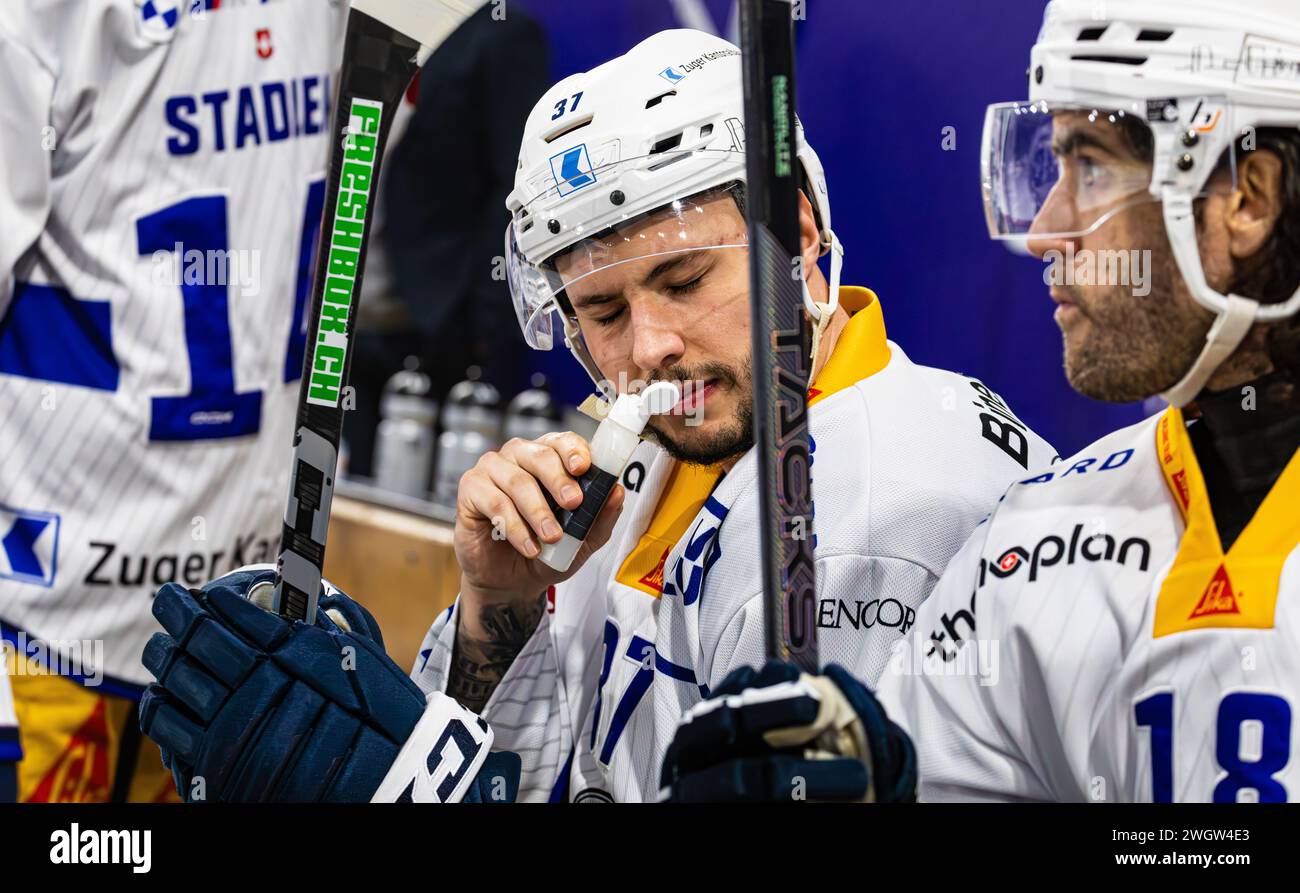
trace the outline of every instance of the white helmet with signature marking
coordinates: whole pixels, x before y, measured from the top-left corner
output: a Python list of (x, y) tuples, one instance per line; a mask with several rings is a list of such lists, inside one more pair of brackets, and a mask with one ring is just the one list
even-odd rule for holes
[[(692, 223), (698, 199), (741, 186), (745, 180), (741, 51), (725, 40), (697, 30), (671, 30), (655, 34), (615, 60), (557, 83), (539, 101), (526, 122), (514, 187), (506, 202), (512, 218), (505, 237), (508, 278), (518, 317), (528, 345), (545, 351), (554, 347), (553, 318), (559, 314), (566, 344), (599, 387), (605, 388), (564, 293), (578, 278), (630, 259), (625, 249), (612, 258), (622, 227), (655, 213), (662, 236), (643, 257), (703, 249), (746, 249), (743, 233), (724, 244), (704, 243)], [(820, 232), (822, 253), (832, 252), (829, 305), (814, 305), (805, 288), (805, 303), (814, 320), (835, 309), (842, 251), (832, 231), (829, 199), (822, 165), (797, 126), (797, 155)], [(582, 255), (577, 278), (563, 276), (554, 262), (558, 255)]]
[[(991, 237), (1022, 245), (1030, 239), (1079, 238), (1138, 203), (1159, 201), (1173, 254), (1194, 300), (1217, 315), (1202, 352), (1183, 378), (1162, 395), (1175, 406), (1193, 401), (1220, 363), (1234, 352), (1254, 323), (1286, 319), (1300, 311), (1300, 292), (1268, 303), (1218, 292), (1208, 284), (1199, 255), (1193, 202), (1211, 190), (1212, 174), (1225, 169), (1235, 185), (1237, 142), (1260, 128), (1300, 128), (1300, 3), (1295, 0), (1052, 0), (1030, 58), (1028, 101), (996, 104), (987, 110), (980, 171)], [(1052, 153), (1052, 118), (1063, 112), (1082, 113), (1091, 122), (1139, 131), (1151, 151), (1150, 165), (1115, 166), (1090, 176), (1065, 177)], [(1045, 212), (1049, 196), (1065, 187), (1072, 215), (1069, 231), (1056, 231)]]

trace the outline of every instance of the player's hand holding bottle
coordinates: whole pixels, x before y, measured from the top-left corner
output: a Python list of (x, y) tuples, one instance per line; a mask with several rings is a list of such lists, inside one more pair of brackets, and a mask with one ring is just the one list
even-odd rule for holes
[(624, 489), (616, 484), (567, 572), (556, 571), (538, 559), (543, 545), (559, 542), (564, 535), (550, 500), (561, 509), (574, 510), (584, 502), (579, 479), (592, 465), (590, 444), (574, 432), (550, 433), (536, 440), (511, 439), (498, 451), (488, 452), (462, 477), (458, 491), (454, 546), (461, 573), (462, 623), (475, 623), (483, 606), (534, 602), (548, 587), (569, 578), (608, 540), (623, 505)]
[(772, 801), (907, 802), (915, 800), (916, 762), (914, 747), (905, 732), (888, 718), (873, 694), (842, 667), (831, 663), (819, 677), (803, 674), (795, 665), (770, 660), (759, 672), (746, 666), (733, 671), (706, 701), (687, 711), (668, 750), (661, 774), (661, 798), (679, 802)]

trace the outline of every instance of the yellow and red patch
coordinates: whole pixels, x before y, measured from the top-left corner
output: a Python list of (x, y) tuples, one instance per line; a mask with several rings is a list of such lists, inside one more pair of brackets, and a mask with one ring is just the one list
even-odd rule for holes
[(1291, 460), (1242, 533), (1226, 552), (1222, 548), (1204, 479), (1191, 446), (1182, 412), (1171, 407), (1157, 423), (1157, 454), (1170, 493), (1186, 524), (1172, 568), (1162, 583), (1156, 605), (1153, 634), (1157, 637), (1195, 629), (1216, 628), (1273, 628), (1281, 569), (1289, 554), (1300, 544), (1300, 517), (1294, 508), (1300, 501), (1300, 450)]
[[(7, 662), (23, 758), (18, 764), (18, 798), (20, 802), (110, 802), (119, 761), (123, 756), (124, 730), (137, 721), (137, 702), (129, 698), (105, 695), (72, 680), (49, 672), (32, 660), (19, 667), (17, 657), (10, 648)], [(158, 746), (148, 739), (131, 735), (129, 744), (139, 749), (133, 756), (135, 765), (126, 794), (127, 802), (179, 802), (171, 774), (163, 767)]]

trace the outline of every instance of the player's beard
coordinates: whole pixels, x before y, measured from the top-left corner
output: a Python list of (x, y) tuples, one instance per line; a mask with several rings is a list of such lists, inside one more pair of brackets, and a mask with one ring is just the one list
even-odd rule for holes
[[(748, 355), (737, 368), (720, 363), (705, 363), (691, 369), (681, 366), (671, 367), (654, 376), (655, 380), (704, 382), (713, 379), (737, 396), (737, 404), (731, 419), (706, 435), (686, 422), (687, 437), (681, 440), (668, 434), (653, 422), (648, 427), (649, 435), (675, 459), (689, 464), (710, 466), (744, 455), (753, 445), (753, 402), (751, 362)], [(707, 418), (708, 406), (704, 408)]]
[(1128, 285), (1063, 286), (1056, 289), (1077, 307), (1081, 318), (1064, 331), (1064, 364), (1067, 377), (1075, 391), (1091, 398), (1112, 403), (1134, 402), (1158, 394), (1177, 383), (1192, 365), (1201, 350), (1212, 317), (1193, 303), (1185, 287), (1163, 224), (1158, 204), (1130, 210), (1143, 231), (1156, 234), (1137, 250), (1151, 250), (1150, 294), (1138, 297)]

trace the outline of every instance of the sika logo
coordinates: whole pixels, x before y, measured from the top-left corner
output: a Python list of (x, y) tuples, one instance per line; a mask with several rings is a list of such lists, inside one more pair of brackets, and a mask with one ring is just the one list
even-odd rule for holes
[(1221, 564), (1209, 583), (1188, 619), (1195, 619), (1208, 616), (1240, 613), (1235, 594), (1225, 565)]
[(104, 700), (98, 699), (90, 715), (67, 739), (62, 752), (27, 797), (28, 802), (49, 803), (90, 802), (106, 802), (111, 793), (112, 783), (109, 771), (109, 734)]
[(265, 60), (271, 58), (274, 53), (271, 31), (267, 28), (257, 29), (256, 36), (256, 48), (258, 57)]
[(664, 577), (664, 570), (670, 550), (669, 548), (665, 548), (662, 555), (654, 568), (641, 578), (639, 582), (648, 588), (660, 593), (663, 591)]

